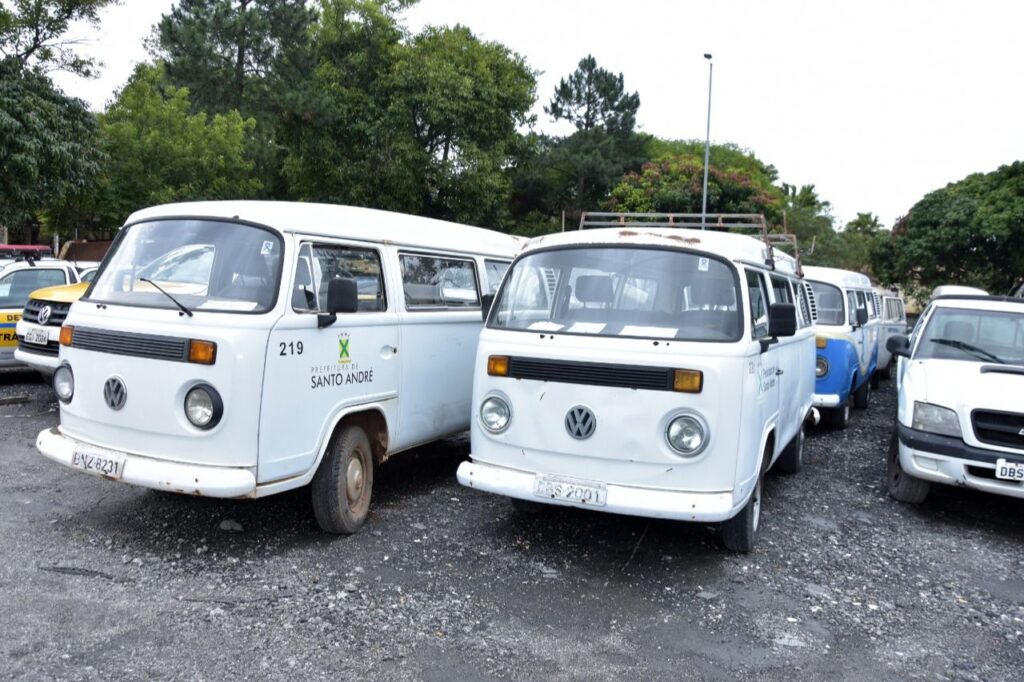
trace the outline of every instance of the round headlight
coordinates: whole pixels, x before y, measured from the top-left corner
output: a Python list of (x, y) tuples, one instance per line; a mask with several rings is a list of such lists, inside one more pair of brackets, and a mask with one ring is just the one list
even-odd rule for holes
[(56, 370), (53, 376), (53, 387), (58, 398), (61, 402), (68, 403), (72, 399), (74, 392), (74, 379), (73, 374), (69, 365), (61, 365)]
[(223, 412), (223, 403), (217, 391), (208, 385), (200, 385), (191, 389), (186, 395), (184, 405), (186, 415), (189, 421), (198, 428), (207, 429), (211, 428), (219, 422)]
[(707, 442), (707, 435), (704, 427), (700, 420), (690, 415), (684, 415), (675, 418), (669, 423), (666, 433), (667, 443), (678, 453), (687, 456), (694, 456), (703, 450)]
[(511, 411), (509, 406), (506, 401), (499, 397), (495, 396), (490, 396), (484, 400), (481, 406), (480, 413), (481, 422), (487, 430), (493, 433), (499, 433), (505, 430), (509, 425), (511, 418)]
[(820, 378), (824, 376), (828, 373), (829, 369), (829, 365), (827, 361), (824, 357), (817, 356), (816, 363), (816, 377)]

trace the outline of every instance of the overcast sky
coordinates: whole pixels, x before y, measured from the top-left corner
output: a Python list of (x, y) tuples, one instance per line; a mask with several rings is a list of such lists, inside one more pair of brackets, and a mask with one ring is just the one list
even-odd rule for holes
[[(501, 42), (525, 57), (538, 76), (537, 126), (548, 132), (565, 132), (541, 111), (557, 83), (589, 52), (601, 66), (624, 75), (627, 88), (640, 92), (639, 128), (658, 137), (704, 139), (709, 69), (702, 53), (714, 54), (711, 140), (738, 143), (778, 169), (781, 180), (795, 185), (814, 183), (821, 197), (832, 202), (835, 216), (844, 223), (860, 212), (875, 212), (888, 227), (926, 193), (973, 172), (985, 172), (1024, 157), (1024, 3), (1017, 0), (857, 0), (853, 2), (823, 2), (819, 0), (728, 1), (636, 0), (423, 0), (406, 14), (406, 26), (415, 31), (426, 25), (466, 25), (483, 39)], [(99, 31), (80, 34), (89, 40), (86, 51), (106, 63), (101, 78), (90, 81), (58, 74), (60, 86), (100, 110), (131, 72), (134, 63), (147, 57), (142, 42), (172, 0), (128, 0), (106, 11)]]

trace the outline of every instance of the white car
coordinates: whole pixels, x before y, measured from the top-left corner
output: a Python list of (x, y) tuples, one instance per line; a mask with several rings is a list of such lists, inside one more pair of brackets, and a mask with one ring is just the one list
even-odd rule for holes
[(463, 462), (457, 473), (461, 485), (510, 497), (518, 509), (534, 503), (579, 507), (605, 512), (688, 521), (721, 523), (726, 548), (747, 553), (753, 548), (759, 524), (764, 473), (772, 466), (790, 474), (803, 466), (804, 422), (810, 413), (814, 386), (814, 331), (809, 299), (797, 261), (763, 241), (746, 235), (672, 227), (691, 217), (674, 214), (610, 214), (616, 227), (555, 234), (533, 239), (506, 275), (481, 336), (476, 363), (471, 434), (472, 462)]
[(900, 357), (897, 429), (888, 453), (888, 489), (896, 500), (914, 503), (923, 502), (932, 483), (957, 485), (1024, 499), (1024, 299), (974, 295), (947, 295), (935, 299), (928, 305), (912, 337), (893, 336), (887, 346), (894, 355)]

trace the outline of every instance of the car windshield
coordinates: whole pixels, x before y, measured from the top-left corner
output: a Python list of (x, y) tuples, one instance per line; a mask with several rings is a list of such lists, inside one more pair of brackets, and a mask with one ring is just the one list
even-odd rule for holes
[(937, 308), (928, 321), (916, 350), (915, 359), (937, 358), (992, 363), (1020, 365), (1024, 364), (1024, 305), (1020, 312), (1012, 311), (971, 310), (952, 308)]
[(692, 253), (665, 249), (588, 246), (535, 252), (522, 258), (514, 264), (499, 295), (490, 323), (491, 328), (538, 332), (552, 332), (610, 337), (658, 338), (703, 341), (735, 341), (742, 335), (743, 316), (738, 303), (735, 269), (721, 259)]
[(280, 276), (282, 244), (280, 237), (266, 229), (243, 224), (191, 219), (187, 220), (160, 220), (136, 224), (126, 228), (116, 243), (109, 260), (98, 274), (88, 298), (92, 301), (143, 307), (178, 308), (172, 297), (189, 310), (256, 313), (270, 310), (275, 300)]
[(813, 290), (817, 311), (817, 324), (821, 325), (838, 326), (845, 324), (846, 320), (844, 308), (843, 294), (839, 288), (822, 282), (807, 280)]

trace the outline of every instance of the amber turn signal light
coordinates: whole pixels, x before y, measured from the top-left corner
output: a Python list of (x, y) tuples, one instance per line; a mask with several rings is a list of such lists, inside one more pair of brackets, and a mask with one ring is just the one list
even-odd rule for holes
[(678, 392), (695, 393), (701, 393), (703, 384), (703, 375), (701, 371), (691, 370), (675, 369), (673, 379), (673, 390)]
[(827, 344), (827, 338), (823, 336), (816, 336), (816, 349), (824, 349)]
[(488, 375), (495, 376), (508, 376), (509, 370), (509, 358), (506, 356), (489, 356), (487, 366)]
[(70, 326), (62, 326), (59, 333), (59, 343), (63, 346), (71, 346), (73, 339), (73, 332), (74, 328)]
[(215, 363), (216, 359), (216, 352), (217, 348), (216, 343), (210, 341), (198, 340), (189, 340), (188, 361), (192, 363), (211, 365)]

